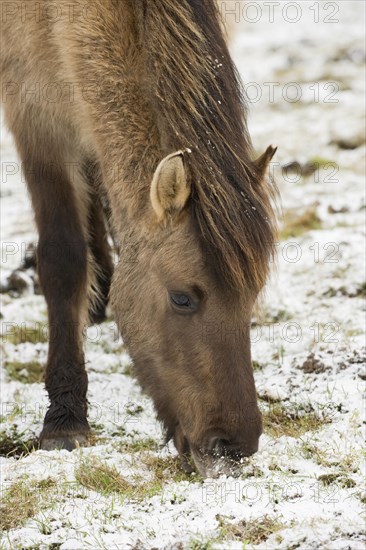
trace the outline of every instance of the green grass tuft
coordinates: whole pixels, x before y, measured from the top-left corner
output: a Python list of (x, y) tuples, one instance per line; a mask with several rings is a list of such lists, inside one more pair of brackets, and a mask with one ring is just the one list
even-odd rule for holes
[(311, 230), (317, 230), (322, 228), (322, 222), (317, 213), (316, 205), (313, 205), (299, 215), (297, 210), (289, 210), (284, 213), (283, 218), (283, 225), (280, 234), (280, 240), (286, 240), (298, 237)]
[(118, 493), (127, 496), (131, 495), (134, 489), (133, 485), (121, 476), (115, 466), (109, 466), (96, 458), (90, 458), (80, 462), (75, 471), (75, 477), (78, 482), (85, 487), (90, 490), (96, 491), (104, 495), (107, 495), (113, 493)]
[(145, 451), (151, 451), (158, 452), (160, 445), (156, 440), (152, 438), (144, 438), (146, 439), (134, 440), (125, 440), (118, 444), (118, 451), (126, 453), (135, 453)]
[(14, 345), (18, 345), (27, 342), (35, 344), (40, 343), (46, 343), (48, 340), (48, 328), (46, 324), (39, 323), (35, 323), (36, 326), (32, 327), (26, 326), (23, 322), (20, 326), (14, 323), (9, 323), (9, 326), (7, 328), (6, 333), (2, 334), (1, 338), (4, 343), (10, 343)]
[(13, 361), (11, 362), (5, 362), (5, 368), (10, 378), (17, 381), (24, 383), (43, 383), (44, 365), (36, 361), (25, 362)]
[(273, 403), (267, 410), (263, 412), (263, 418), (264, 432), (274, 438), (280, 437), (282, 436), (299, 437), (309, 431), (315, 431), (323, 427), (330, 420), (325, 417), (320, 417), (314, 411), (307, 412), (299, 410), (292, 410), (278, 403)]
[(323, 157), (317, 156), (313, 156), (307, 163), (307, 165), (316, 167), (314, 171), (323, 168), (331, 168), (329, 167), (337, 168), (338, 166), (336, 162)]

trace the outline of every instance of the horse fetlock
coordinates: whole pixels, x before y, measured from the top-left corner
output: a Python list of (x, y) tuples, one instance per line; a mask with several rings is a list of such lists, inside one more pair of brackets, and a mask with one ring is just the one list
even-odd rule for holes
[(56, 407), (51, 405), (46, 414), (42, 431), (39, 438), (40, 442), (40, 448), (46, 450), (66, 449), (70, 451), (80, 446), (85, 446), (88, 442), (88, 437), (90, 433), (90, 428), (86, 416), (86, 406), (77, 411), (66, 410), (65, 407)]
[(90, 428), (87, 419), (87, 404), (86, 400), (76, 398), (73, 394), (68, 393), (56, 402), (51, 402), (50, 406), (45, 416), (43, 429), (40, 435), (40, 447), (47, 450), (61, 448), (71, 450), (80, 445), (86, 445)]

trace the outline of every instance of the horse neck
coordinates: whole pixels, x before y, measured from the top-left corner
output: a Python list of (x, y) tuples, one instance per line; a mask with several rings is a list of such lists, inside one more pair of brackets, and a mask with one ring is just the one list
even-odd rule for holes
[(73, 114), (82, 135), (81, 142), (89, 144), (94, 151), (101, 168), (103, 183), (109, 196), (114, 219), (118, 221), (123, 218), (124, 227), (129, 220), (136, 224), (148, 214), (150, 184), (155, 170), (163, 155), (161, 134), (146, 89), (147, 85), (143, 67), (143, 51), (140, 47), (132, 1), (96, 0), (94, 4), (97, 9), (90, 11), (88, 18), (76, 17), (73, 23), (57, 24), (54, 32), (60, 45), (66, 81), (79, 83)]

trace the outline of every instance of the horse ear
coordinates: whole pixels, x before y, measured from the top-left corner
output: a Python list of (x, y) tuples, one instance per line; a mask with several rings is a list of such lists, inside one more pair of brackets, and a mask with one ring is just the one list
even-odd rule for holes
[(189, 198), (191, 190), (190, 185), (188, 182), (185, 168), (183, 160), (183, 151), (178, 151), (169, 155), (162, 160), (156, 170), (152, 182), (150, 192), (150, 198), (153, 209), (159, 221), (163, 221), (168, 215), (181, 212), (184, 208)]
[(264, 180), (265, 174), (269, 164), (277, 150), (277, 148), (278, 147), (274, 148), (270, 145), (262, 155), (254, 161), (260, 181)]

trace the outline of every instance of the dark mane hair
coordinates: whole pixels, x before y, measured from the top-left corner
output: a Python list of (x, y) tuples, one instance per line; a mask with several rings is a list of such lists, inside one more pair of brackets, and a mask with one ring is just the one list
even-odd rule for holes
[(274, 250), (275, 232), (274, 216), (271, 204), (272, 191), (268, 182), (262, 181), (253, 159), (252, 147), (246, 124), (246, 108), (239, 76), (227, 48), (220, 23), (220, 17), (215, 0), (136, 0), (137, 15), (140, 22), (140, 41), (145, 63), (147, 87), (160, 131), (163, 149), (168, 153), (178, 149), (189, 149), (193, 152), (184, 157), (191, 176), (193, 210), (205, 248), (214, 253), (222, 276), (237, 290), (251, 289), (257, 291), (263, 287), (268, 273), (269, 262)]

